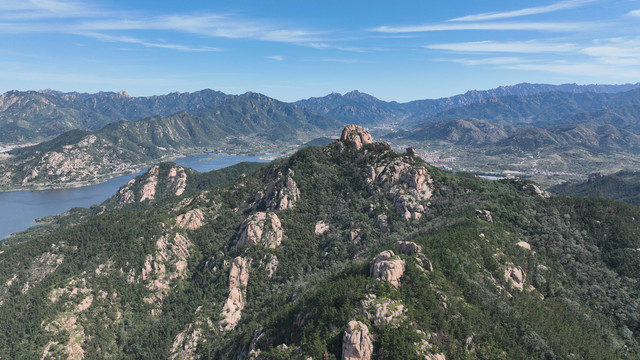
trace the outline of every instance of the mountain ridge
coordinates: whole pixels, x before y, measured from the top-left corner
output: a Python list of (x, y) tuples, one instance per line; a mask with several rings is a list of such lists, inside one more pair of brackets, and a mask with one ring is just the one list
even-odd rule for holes
[[(337, 141), (325, 147), (308, 147), (227, 185), (163, 199), (136, 199), (156, 205), (140, 210), (106, 211), (98, 206), (80, 222), (52, 234), (1, 248), (0, 270), (0, 354), (3, 358), (90, 357), (270, 359), (347, 358), (456, 359), (570, 358), (635, 359), (640, 352), (640, 317), (638, 240), (640, 209), (623, 203), (599, 199), (551, 198), (535, 184), (522, 180), (487, 181), (471, 175), (450, 175), (429, 165), (410, 152), (396, 153), (388, 144), (373, 141), (370, 134), (360, 127), (347, 127)], [(151, 179), (172, 174), (171, 167), (148, 173), (138, 179)]]
[(301, 144), (342, 126), (335, 120), (311, 112), (295, 105), (284, 103), (259, 94), (248, 93), (233, 98), (220, 105), (208, 106), (195, 113), (185, 111), (165, 117), (157, 116), (133, 122), (129, 121), (114, 122), (97, 131), (72, 130), (46, 142), (33, 146), (12, 150), (0, 164), (0, 183), (4, 189), (23, 188), (62, 187), (77, 183), (83, 184), (99, 181), (123, 172), (127, 172), (161, 160), (165, 160), (178, 153), (206, 152), (211, 149), (219, 151), (273, 153), (293, 143)]

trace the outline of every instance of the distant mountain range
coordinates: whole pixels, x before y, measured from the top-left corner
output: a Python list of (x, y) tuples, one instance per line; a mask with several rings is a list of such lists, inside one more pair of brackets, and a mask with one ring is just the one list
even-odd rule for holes
[[(433, 115), (426, 113), (415, 115), (405, 121), (409, 124), (421, 124), (441, 120), (449, 120), (475, 118), (489, 121), (493, 123), (508, 124), (554, 125), (570, 122), (576, 123), (581, 116), (584, 123), (598, 119), (597, 115), (602, 111), (613, 112), (623, 119), (618, 121), (628, 122), (628, 118), (637, 114), (635, 106), (640, 105), (640, 88), (618, 93), (578, 93), (552, 92), (527, 95), (513, 95), (501, 97), (491, 97), (465, 106), (453, 108)], [(608, 121), (607, 117), (602, 117), (601, 121)]]
[(528, 152), (533, 152), (542, 148), (548, 150), (555, 147), (582, 147), (591, 151), (600, 152), (620, 151), (631, 153), (640, 153), (640, 135), (624, 130), (619, 129), (609, 124), (602, 125), (586, 123), (561, 125), (545, 127), (503, 125), (491, 123), (484, 120), (469, 119), (465, 120), (443, 120), (427, 124), (420, 128), (410, 131), (405, 131), (389, 134), (385, 138), (389, 140), (410, 140), (424, 142), (439, 142), (476, 147), (480, 146), (489, 145), (502, 148), (506, 151), (510, 149)]
[[(326, 96), (301, 100), (295, 103), (301, 106), (347, 123), (354, 123), (364, 125), (374, 125), (387, 122), (402, 122), (406, 125), (418, 124), (428, 121), (434, 121), (430, 117), (447, 110), (468, 106), (477, 103), (484, 104), (485, 100), (517, 95), (528, 95), (552, 92), (563, 92), (569, 94), (580, 94), (585, 93), (608, 94), (629, 91), (640, 87), (640, 83), (621, 85), (579, 85), (573, 84), (555, 85), (522, 83), (516, 85), (499, 87), (494, 89), (481, 91), (475, 90), (469, 91), (464, 94), (438, 99), (418, 100), (405, 103), (387, 102), (357, 91), (353, 91), (342, 95), (335, 93)], [(475, 116), (460, 116), (457, 118), (467, 118)]]
[(97, 131), (72, 130), (35, 146), (17, 149), (10, 152), (9, 157), (0, 164), (0, 188), (25, 188), (50, 185), (59, 186), (98, 181), (115, 173), (130, 171), (141, 165), (158, 161), (180, 151), (194, 152), (197, 148), (204, 152), (208, 148), (233, 152), (252, 151), (263, 153), (272, 152), (287, 144), (300, 144), (321, 136), (330, 131), (335, 131), (342, 125), (338, 121), (312, 112), (295, 105), (281, 102), (260, 94), (249, 93), (235, 96), (220, 104), (206, 107), (194, 113), (184, 111), (170, 116), (156, 116), (133, 122), (123, 121), (112, 123)]
[[(198, 113), (208, 108), (231, 102), (244, 95), (228, 95), (221, 92), (208, 89), (191, 93), (171, 93), (166, 95), (143, 97), (133, 97), (123, 92), (101, 92), (96, 94), (66, 93), (51, 90), (31, 91), (11, 91), (0, 95), (0, 143), (11, 144), (46, 140), (71, 129), (97, 130), (112, 122), (125, 121), (135, 121), (154, 116), (169, 116), (181, 112)], [(609, 94), (627, 91), (638, 88), (640, 84), (612, 85), (577, 85), (573, 84), (555, 85), (522, 83), (483, 91), (469, 91), (464, 94), (433, 100), (420, 100), (403, 103), (383, 101), (364, 93), (353, 91), (343, 95), (335, 93), (326, 96), (297, 101), (295, 105), (345, 123), (354, 123), (368, 126), (397, 122), (409, 126), (439, 119), (482, 117), (469, 115), (505, 96), (520, 96), (553, 92), (563, 92), (567, 95), (584, 93)], [(484, 114), (488, 116), (498, 114), (511, 121), (522, 122), (521, 118), (514, 115), (504, 115), (501, 104), (497, 103), (490, 106), (494, 111), (485, 110)], [(469, 106), (475, 103), (479, 105), (456, 112), (438, 114), (448, 110)], [(566, 111), (559, 114), (573, 116), (578, 112)], [(622, 102), (618, 106), (636, 105), (635, 102)], [(508, 99), (505, 106), (521, 99)], [(602, 110), (602, 108), (591, 108), (587, 110)], [(575, 105), (583, 106), (582, 102)]]

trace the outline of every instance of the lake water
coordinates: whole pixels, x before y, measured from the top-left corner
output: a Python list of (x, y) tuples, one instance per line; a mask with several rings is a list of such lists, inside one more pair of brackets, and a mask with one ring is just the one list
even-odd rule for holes
[[(0, 239), (4, 239), (12, 233), (25, 230), (30, 227), (37, 224), (34, 219), (65, 212), (74, 207), (89, 207), (95, 204), (99, 204), (114, 194), (123, 185), (131, 179), (147, 170), (146, 169), (138, 173), (117, 177), (100, 184), (70, 189), (65, 189), (34, 191), (22, 191), (0, 192)], [(215, 155), (207, 154), (208, 155), (192, 156), (177, 159), (173, 162), (183, 166), (189, 167), (201, 172), (205, 172), (233, 165), (242, 161), (261, 162), (260, 156)]]

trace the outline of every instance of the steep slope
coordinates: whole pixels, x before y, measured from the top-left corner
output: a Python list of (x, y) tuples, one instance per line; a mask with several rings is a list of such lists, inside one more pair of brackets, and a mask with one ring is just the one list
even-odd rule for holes
[(9, 157), (0, 161), (0, 186), (6, 189), (31, 187), (76, 185), (99, 181), (123, 172), (129, 172), (144, 165), (167, 158), (178, 152), (191, 152), (215, 149), (230, 152), (255, 152), (268, 153), (275, 152), (285, 146), (300, 144), (339, 128), (340, 122), (311, 112), (294, 105), (283, 103), (260, 94), (249, 93), (235, 97), (224, 104), (205, 107), (195, 114), (184, 112), (166, 117), (153, 117), (134, 122), (124, 121), (112, 123), (93, 133), (77, 130), (71, 131), (36, 146), (18, 149), (9, 153)]
[(167, 116), (182, 111), (197, 111), (205, 107), (223, 103), (234, 97), (209, 89), (191, 93), (173, 93), (161, 96), (141, 97), (132, 97), (123, 92), (116, 93), (106, 92), (94, 94), (64, 93), (52, 91), (11, 91), (0, 95), (0, 143), (18, 143), (48, 139), (73, 129), (97, 130), (109, 123), (123, 120), (132, 121), (156, 115)]
[(639, 353), (640, 263), (637, 256), (640, 209), (622, 203), (589, 199), (551, 198), (534, 184), (519, 180), (490, 182), (471, 176), (453, 176), (437, 170), (412, 155), (394, 153), (386, 143), (373, 143), (367, 131), (353, 126), (344, 129), (341, 140), (326, 147), (309, 147), (229, 186), (157, 202), (154, 209), (104, 213), (60, 232), (1, 249), (0, 271), (0, 354), (3, 358), (84, 357), (271, 359), (280, 358), (419, 359), (547, 359), (562, 358), (635, 359)]
[(548, 189), (556, 195), (567, 196), (600, 197), (622, 201), (638, 206), (640, 206), (640, 174), (636, 171), (622, 171), (610, 175), (592, 174), (586, 182), (578, 183), (565, 183)]

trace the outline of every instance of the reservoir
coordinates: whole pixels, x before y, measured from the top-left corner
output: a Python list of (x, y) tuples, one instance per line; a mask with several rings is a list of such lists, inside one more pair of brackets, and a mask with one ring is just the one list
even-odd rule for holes
[[(137, 173), (121, 176), (99, 184), (77, 188), (34, 191), (22, 191), (0, 192), (0, 239), (4, 239), (12, 233), (21, 231), (38, 224), (33, 220), (43, 217), (62, 213), (74, 207), (89, 207), (95, 204), (99, 204), (116, 193), (119, 188), (131, 179), (145, 171), (145, 169)], [(191, 156), (177, 159), (173, 161), (182, 166), (189, 167), (200, 172), (205, 172), (233, 165), (242, 161), (257, 162), (264, 162), (261, 157), (267, 157), (272, 155), (245, 156), (231, 155), (219, 155), (205, 154), (207, 155)]]

